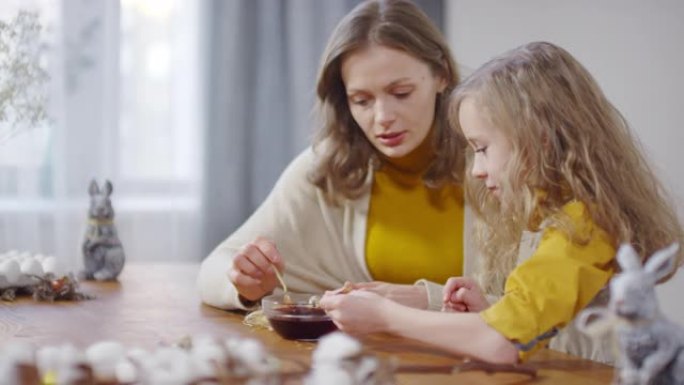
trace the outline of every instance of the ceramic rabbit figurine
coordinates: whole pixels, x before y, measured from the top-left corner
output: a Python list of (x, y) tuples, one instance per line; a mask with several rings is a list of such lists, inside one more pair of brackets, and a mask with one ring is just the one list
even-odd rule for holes
[(85, 269), (84, 273), (85, 279), (106, 280), (115, 280), (124, 267), (125, 257), (122, 245), (118, 237), (116, 228), (113, 221), (114, 213), (110, 198), (113, 188), (111, 182), (107, 180), (101, 192), (96, 181), (92, 180), (89, 187), (90, 203), (88, 224), (82, 249), (83, 251)]
[(622, 245), (618, 251), (617, 260), (623, 272), (614, 277), (610, 283), (610, 300), (607, 308), (593, 308), (583, 311), (578, 318), (578, 327), (589, 334), (594, 334), (612, 329), (615, 333), (620, 348), (618, 384), (660, 385), (684, 384), (684, 329), (663, 317), (659, 309), (655, 292), (655, 284), (662, 278), (671, 273), (676, 266), (676, 257), (679, 247), (676, 243), (666, 248), (658, 251), (643, 266), (635, 250), (630, 245)]

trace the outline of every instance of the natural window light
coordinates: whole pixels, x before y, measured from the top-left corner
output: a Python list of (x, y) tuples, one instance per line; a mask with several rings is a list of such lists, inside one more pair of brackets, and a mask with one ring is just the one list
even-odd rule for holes
[(110, 180), (114, 183), (113, 201), (119, 233), (130, 260), (174, 260), (197, 258), (199, 241), (198, 219), (200, 209), (202, 136), (204, 127), (204, 94), (200, 78), (203, 59), (200, 51), (201, 9), (203, 0), (128, 0), (114, 1), (2, 0), (0, 4), (0, 20), (9, 21), (21, 10), (37, 12), (41, 26), (40, 61), (50, 78), (46, 88), (49, 119), (0, 143), (0, 251), (14, 249), (53, 254), (74, 266), (81, 260), (80, 245), (87, 216), (88, 199), (87, 188), (91, 179)]
[(193, 21), (193, 15), (197, 15), (197, 1), (184, 1), (125, 0), (121, 3), (120, 66), (120, 88), (119, 141), (118, 164), (121, 177), (128, 180), (197, 183), (199, 166), (198, 151), (201, 131), (198, 98), (198, 23)]

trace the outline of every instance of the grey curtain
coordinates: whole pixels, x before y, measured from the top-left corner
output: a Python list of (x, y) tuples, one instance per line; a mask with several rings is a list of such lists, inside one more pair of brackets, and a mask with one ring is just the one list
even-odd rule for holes
[[(312, 128), (311, 112), (314, 103), (315, 83), (319, 61), (326, 42), (335, 25), (360, 0), (210, 0), (208, 4), (208, 39), (206, 51), (209, 56), (207, 72), (208, 89), (207, 124), (205, 136), (203, 201), (203, 254), (205, 255), (244, 221), (264, 199), (289, 161), (310, 143)], [(424, 0), (415, 2), (442, 28), (443, 0)]]

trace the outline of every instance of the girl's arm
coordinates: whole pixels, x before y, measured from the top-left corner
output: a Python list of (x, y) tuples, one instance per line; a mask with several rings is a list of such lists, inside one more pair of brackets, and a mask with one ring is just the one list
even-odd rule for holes
[(429, 300), (426, 285), (396, 284), (378, 281), (362, 282), (352, 284), (352, 288), (356, 290), (362, 290), (372, 292), (396, 302), (412, 308), (425, 309), (429, 307)]
[(361, 335), (370, 333), (385, 332), (398, 336), (422, 342), (457, 355), (466, 356), (493, 363), (514, 363), (518, 361), (518, 352), (514, 345), (497, 331), (486, 324), (477, 313), (447, 313), (421, 310), (407, 307), (370, 292), (355, 291), (348, 294), (326, 295), (321, 301), (321, 305), (328, 313), (340, 329), (351, 334)]

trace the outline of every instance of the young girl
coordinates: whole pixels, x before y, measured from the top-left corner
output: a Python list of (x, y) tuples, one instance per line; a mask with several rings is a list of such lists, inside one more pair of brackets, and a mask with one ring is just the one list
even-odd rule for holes
[(211, 253), (202, 264), (198, 279), (201, 297), (205, 303), (222, 308), (250, 308), (278, 286), (274, 268), (282, 272), (289, 291), (319, 293), (340, 286), (346, 281), (366, 283), (357, 285), (415, 307), (440, 309), (442, 303), (441, 287), (451, 275), (462, 275), (466, 269), (465, 230), (467, 226), (462, 187), (465, 168), (464, 139), (449, 128), (446, 98), (458, 82), (458, 74), (445, 39), (428, 17), (414, 4), (405, 0), (369, 0), (361, 3), (342, 19), (333, 32), (323, 55), (317, 86), (317, 110), (320, 120), (313, 146), (296, 158), (284, 172), (269, 196), (250, 218)]
[[(470, 174), (466, 182), (467, 196), (481, 224), (478, 233), (479, 246), (484, 255), (479, 283), (467, 278), (451, 278), (444, 289), (445, 308), (460, 313), (430, 312), (412, 309), (362, 291), (356, 291), (348, 295), (326, 295), (320, 302), (341, 329), (352, 333), (387, 332), (422, 341), (455, 353), (493, 362), (514, 362), (547, 343), (587, 305), (604, 301), (602, 291), (615, 270), (613, 258), (618, 244), (629, 241), (644, 257), (658, 249), (682, 239), (682, 232), (673, 210), (666, 202), (662, 188), (644, 159), (623, 118), (606, 98), (586, 69), (564, 50), (549, 43), (530, 43), (491, 61), (478, 70), (455, 90), (450, 101), (450, 122), (466, 136), (471, 151), (468, 155)], [(602, 341), (595, 343), (576, 334), (558, 340), (556, 347), (589, 358), (610, 361), (610, 346)], [(490, 305), (487, 294), (501, 297)]]

